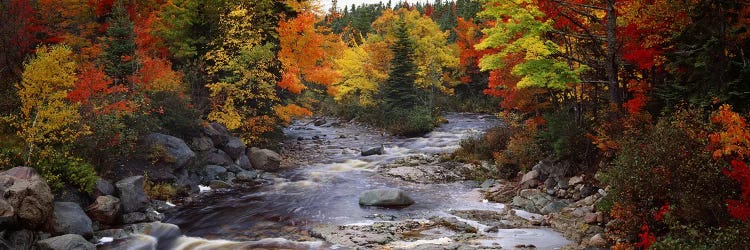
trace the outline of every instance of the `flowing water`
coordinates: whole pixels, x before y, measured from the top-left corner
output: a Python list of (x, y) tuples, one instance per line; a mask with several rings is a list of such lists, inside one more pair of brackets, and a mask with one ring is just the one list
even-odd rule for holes
[[(250, 190), (238, 190), (214, 193), (180, 209), (166, 221), (178, 225), (186, 236), (180, 237), (172, 243), (171, 248), (191, 249), (199, 246), (205, 249), (238, 248), (251, 248), (255, 246), (270, 246), (296, 248), (330, 248), (337, 247), (306, 235), (308, 229), (317, 224), (333, 224), (337, 225), (366, 224), (384, 220), (423, 220), (435, 215), (447, 217), (450, 210), (503, 210), (505, 205), (483, 201), (474, 182), (459, 182), (447, 184), (416, 184), (378, 174), (377, 169), (384, 164), (409, 157), (451, 152), (457, 148), (460, 140), (500, 124), (499, 120), (491, 115), (456, 113), (446, 115), (448, 122), (425, 136), (413, 138), (399, 138), (387, 136), (373, 129), (348, 123), (313, 126), (311, 121), (300, 121), (285, 129), (286, 140), (283, 154), (286, 159), (282, 165), (290, 168), (269, 180), (266, 184)], [(473, 244), (511, 248), (519, 244), (532, 244), (541, 249), (554, 249), (570, 243), (559, 234), (544, 228), (534, 229), (502, 229), (495, 233), (486, 233)], [(381, 187), (395, 187), (405, 190), (415, 200), (415, 204), (402, 209), (363, 207), (358, 206), (358, 196), (366, 190)], [(420, 243), (441, 244), (451, 240), (445, 237), (431, 240), (415, 242), (394, 242), (391, 246), (407, 248)], [(383, 155), (361, 156), (360, 152), (364, 149), (381, 146), (385, 149)], [(482, 231), (486, 226), (476, 221), (463, 220)]]

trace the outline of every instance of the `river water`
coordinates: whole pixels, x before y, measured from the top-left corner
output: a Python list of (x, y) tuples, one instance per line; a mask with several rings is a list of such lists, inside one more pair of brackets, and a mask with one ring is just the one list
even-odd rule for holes
[[(466, 181), (447, 184), (417, 184), (378, 174), (378, 169), (385, 164), (405, 158), (451, 152), (457, 148), (461, 139), (481, 132), (501, 123), (493, 115), (458, 113), (445, 115), (448, 122), (429, 134), (414, 138), (400, 138), (388, 136), (374, 129), (351, 123), (328, 122), (325, 126), (314, 126), (311, 121), (299, 121), (285, 129), (286, 140), (282, 154), (285, 158), (282, 165), (290, 169), (273, 176), (266, 176), (266, 183), (250, 190), (237, 190), (213, 193), (173, 213), (166, 222), (178, 225), (185, 235), (176, 241), (171, 248), (194, 249), (250, 248), (257, 245), (297, 248), (333, 248), (338, 247), (307, 235), (308, 229), (317, 224), (349, 225), (354, 224), (366, 224), (384, 220), (425, 220), (433, 216), (452, 216), (448, 213), (453, 210), (481, 210), (502, 211), (505, 205), (483, 201), (478, 191), (476, 182)], [(559, 234), (545, 228), (500, 230), (496, 233), (485, 233), (472, 244), (508, 248), (521, 244), (532, 244), (541, 249), (556, 249), (570, 243)], [(358, 197), (363, 191), (382, 187), (395, 187), (405, 190), (416, 201), (414, 205), (401, 209), (362, 207), (358, 206)], [(361, 150), (382, 145), (385, 149), (383, 155), (361, 156)], [(476, 221), (465, 221), (481, 230), (486, 226)], [(413, 245), (408, 242), (401, 242), (399, 246), (407, 248)]]

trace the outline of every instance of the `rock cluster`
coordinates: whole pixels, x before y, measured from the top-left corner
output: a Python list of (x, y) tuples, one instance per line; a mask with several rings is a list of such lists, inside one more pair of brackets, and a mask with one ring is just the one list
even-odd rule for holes
[[(182, 234), (176, 226), (158, 222), (164, 219), (163, 213), (174, 206), (167, 202), (149, 199), (144, 188), (144, 181), (175, 183), (178, 188), (183, 188), (187, 191), (198, 191), (201, 184), (217, 189), (231, 187), (236, 183), (254, 182), (271, 172), (280, 170), (281, 156), (270, 150), (247, 147), (239, 138), (235, 137), (222, 125), (212, 123), (205, 126), (201, 134), (188, 140), (190, 144), (179, 138), (164, 134), (154, 133), (145, 136), (139, 143), (138, 159), (150, 166), (145, 168), (148, 176), (127, 176), (113, 183), (104, 179), (97, 180), (91, 193), (80, 192), (74, 188), (65, 187), (59, 196), (55, 196), (44, 180), (30, 167), (17, 167), (0, 173), (0, 228), (7, 229), (0, 240), (8, 243), (11, 249), (96, 249), (95, 242), (104, 237), (123, 240), (117, 242), (130, 242), (126, 246), (138, 245), (151, 246), (153, 238), (137, 235), (142, 234), (158, 238), (159, 244)], [(116, 245), (110, 249), (119, 249)]]
[(530, 171), (522, 175), (518, 183), (502, 182), (483, 189), (487, 198), (494, 201), (503, 202), (509, 201), (511, 206), (531, 212), (544, 215), (541, 223), (561, 232), (567, 238), (575, 242), (581, 247), (606, 247), (608, 243), (604, 234), (606, 230), (607, 219), (602, 212), (597, 211), (595, 206), (608, 193), (604, 190), (591, 184), (586, 175), (568, 176), (567, 170), (569, 167), (544, 160), (539, 163)]

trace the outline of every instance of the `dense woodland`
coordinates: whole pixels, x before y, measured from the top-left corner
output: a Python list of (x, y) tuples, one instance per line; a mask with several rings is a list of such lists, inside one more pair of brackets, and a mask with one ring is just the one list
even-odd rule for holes
[(746, 120), (750, 105), (750, 8), (748, 1), (668, 0), (463, 0), (413, 4), (392, 2), (337, 7), (322, 11), (318, 3), (301, 0), (198, 1), (194, 0), (0, 0), (0, 111), (2, 115), (1, 168), (23, 165), (35, 167), (54, 188), (69, 185), (88, 190), (98, 175), (105, 175), (128, 159), (140, 137), (153, 131), (186, 138), (208, 122), (220, 122), (250, 145), (272, 147), (280, 138), (281, 128), (297, 117), (329, 114), (374, 124), (396, 135), (412, 136), (427, 132), (441, 123), (441, 111), (493, 112), (502, 117), (506, 125), (465, 141), (453, 157), (464, 162), (492, 161), (494, 169), (481, 174), (487, 178), (513, 178), (543, 159), (565, 163), (570, 174), (589, 173), (610, 190), (608, 197), (596, 207), (614, 219), (607, 231), (614, 248), (722, 249), (747, 247), (750, 227), (750, 131)]

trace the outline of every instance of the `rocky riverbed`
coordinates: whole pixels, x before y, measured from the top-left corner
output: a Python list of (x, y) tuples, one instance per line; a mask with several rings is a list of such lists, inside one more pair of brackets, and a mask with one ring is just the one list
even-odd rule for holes
[[(602, 235), (606, 221), (592, 206), (607, 192), (585, 184), (584, 177), (567, 178), (550, 172), (551, 167), (543, 164), (515, 181), (487, 181), (480, 183), (466, 178), (472, 171), (481, 171), (480, 166), (449, 161), (444, 156), (456, 149), (461, 139), (500, 124), (494, 116), (475, 114), (448, 114), (448, 123), (420, 138), (396, 138), (355, 122), (324, 118), (298, 121), (284, 131), (287, 137), (281, 152), (244, 147), (219, 126), (210, 125), (203, 134), (187, 143), (158, 135), (152, 137), (156, 147), (149, 147), (176, 158), (165, 162), (172, 166), (160, 176), (172, 179), (195, 193), (174, 204), (162, 201), (148, 200), (137, 187), (144, 178), (137, 176), (126, 178), (112, 185), (102, 180), (95, 190), (95, 198), (85, 210), (66, 203), (55, 203), (48, 217), (58, 213), (70, 227), (50, 234), (38, 227), (5, 232), (4, 238), (12, 244), (48, 249), (76, 249), (97, 246), (106, 249), (328, 249), (332, 248), (347, 249), (555, 249), (603, 246), (606, 242)], [(187, 169), (174, 165), (196, 163), (201, 167)]]

